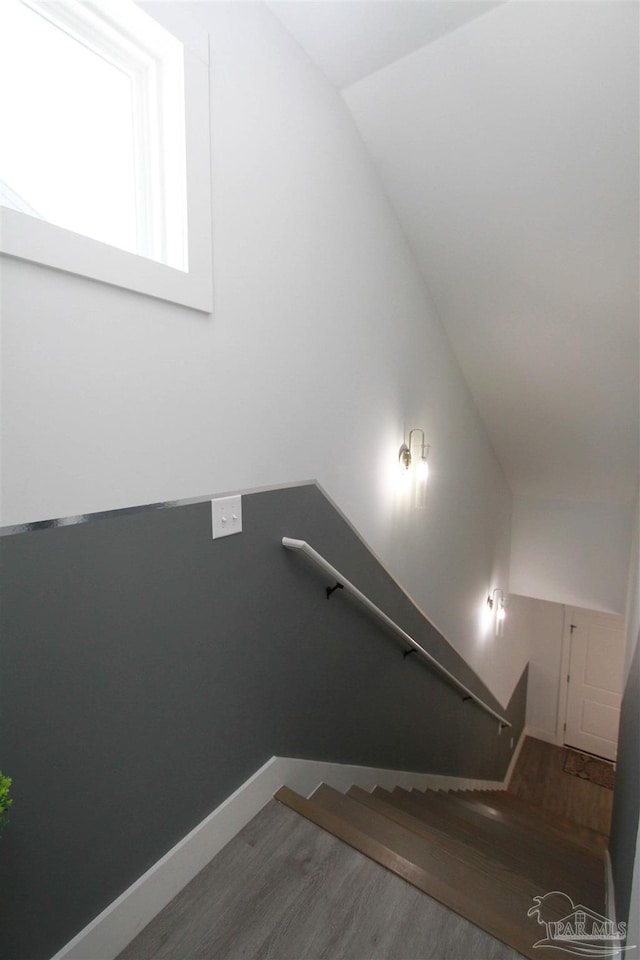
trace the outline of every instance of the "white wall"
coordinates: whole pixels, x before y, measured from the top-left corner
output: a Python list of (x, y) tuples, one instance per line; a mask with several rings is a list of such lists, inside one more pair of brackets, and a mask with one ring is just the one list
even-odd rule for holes
[[(507, 611), (507, 623), (511, 632), (511, 643), (514, 639), (524, 651), (529, 663), (526, 722), (530, 735), (552, 743), (562, 744), (564, 740), (562, 725), (564, 718), (560, 719), (559, 710), (561, 695), (561, 685), (566, 682), (567, 662), (563, 665), (563, 653), (565, 617), (572, 612), (564, 605), (513, 594), (508, 598)], [(563, 711), (567, 703), (563, 699)]]
[[(640, 641), (639, 635), (640, 631), (640, 489), (636, 501), (633, 523), (633, 531), (626, 615), (627, 631), (627, 638), (625, 664), (625, 682), (634, 682), (630, 675), (630, 670), (637, 645)], [(640, 824), (635, 840), (635, 855), (629, 919), (627, 931), (627, 942), (630, 948), (626, 955), (631, 960), (640, 958)], [(633, 843), (633, 838), (628, 839)]]
[(530, 657), (526, 722), (532, 735), (553, 742), (558, 738), (558, 713), (561, 677), (560, 673), (561, 667), (565, 606), (558, 604), (532, 599), (528, 598), (529, 614), (529, 645)]
[(626, 608), (626, 635), (627, 639), (625, 657), (625, 683), (628, 676), (640, 632), (640, 490), (636, 499), (632, 525), (632, 538), (629, 567), (629, 573)]
[[(507, 700), (526, 661), (522, 652), (501, 650), (484, 620), (486, 595), (495, 585), (507, 589), (511, 495), (396, 220), (343, 102), (267, 9), (257, 4), (199, 3), (190, 11), (211, 29), (213, 62), (212, 83), (215, 314), (208, 316), (15, 260), (3, 263), (2, 310), (4, 329), (4, 494), (2, 524), (8, 524), (316, 478), (414, 599), (479, 671), (502, 702)], [(405, 429), (423, 427), (432, 446), (429, 503), (425, 512), (412, 509), (398, 488), (397, 454)]]
[(633, 506), (622, 504), (538, 500), (515, 498), (513, 512), (510, 577), (511, 589), (516, 593), (551, 601), (611, 613), (625, 613), (632, 526)]
[(516, 645), (522, 656), (529, 661), (526, 722), (531, 735), (550, 742), (556, 743), (561, 659), (565, 608), (560, 604), (547, 602), (530, 597), (513, 594), (507, 598), (505, 629), (505, 637), (510, 646)]

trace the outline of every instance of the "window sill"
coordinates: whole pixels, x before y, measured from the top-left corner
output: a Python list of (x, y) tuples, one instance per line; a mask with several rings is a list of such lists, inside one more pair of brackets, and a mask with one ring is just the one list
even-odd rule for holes
[[(166, 25), (184, 43), (186, 140), (187, 144), (187, 174), (189, 271), (185, 272), (139, 255), (133, 254), (8, 208), (0, 207), (0, 253), (9, 256), (133, 291), (207, 313), (213, 312), (213, 260), (212, 256), (209, 79), (208, 46), (201, 35), (193, 44), (192, 28), (186, 21), (184, 30), (173, 12), (172, 21)], [(152, 15), (162, 22), (165, 18), (154, 10)]]

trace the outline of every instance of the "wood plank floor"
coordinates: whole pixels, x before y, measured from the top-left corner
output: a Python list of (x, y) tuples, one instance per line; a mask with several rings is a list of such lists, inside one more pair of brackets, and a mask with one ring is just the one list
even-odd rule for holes
[(576, 822), (607, 835), (609, 834), (614, 791), (564, 772), (563, 768), (569, 749), (552, 745), (530, 737), (526, 737), (509, 786), (509, 791), (566, 819)]
[(419, 891), (414, 887), (273, 800), (167, 907), (120, 955), (118, 960), (238, 960), (244, 958), (283, 960), (489, 960), (516, 960), (519, 954)]
[[(279, 803), (271, 801), (120, 955), (118, 960), (328, 960), (515, 960), (521, 955), (395, 875)], [(509, 792), (561, 817), (606, 834), (609, 829), (613, 791), (563, 772), (567, 750), (527, 737), (510, 783)]]

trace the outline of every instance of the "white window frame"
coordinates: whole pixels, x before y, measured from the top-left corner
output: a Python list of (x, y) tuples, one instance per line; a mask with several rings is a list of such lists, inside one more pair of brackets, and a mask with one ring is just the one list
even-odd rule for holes
[[(210, 313), (213, 309), (213, 279), (211, 209), (211, 184), (208, 34), (176, 5), (159, 3), (148, 4), (137, 1), (138, 6), (181, 41), (184, 51), (184, 87), (179, 76), (170, 76), (162, 92), (175, 116), (183, 107), (186, 138), (186, 224), (179, 205), (166, 207), (167, 221), (159, 225), (153, 223), (153, 193), (162, 189), (163, 171), (151, 165), (151, 177), (145, 143), (139, 142), (145, 176), (136, 177), (141, 186), (139, 198), (146, 256), (131, 253), (6, 207), (0, 207), (0, 253)], [(157, 61), (157, 50), (148, 55), (127, 38), (127, 11), (131, 6), (109, 0), (104, 5), (111, 19), (118, 21), (118, 30), (110, 29), (107, 18), (73, 16), (66, 5), (47, 0), (57, 8), (56, 17), (66, 18), (66, 29), (93, 49), (109, 44), (111, 61), (126, 60), (128, 73), (136, 58), (142, 70), (148, 70), (152, 59)], [(176, 257), (186, 246), (188, 250), (188, 261), (181, 270), (149, 257)], [(139, 95), (133, 98), (153, 125), (158, 114), (153, 103), (147, 111)], [(140, 138), (147, 144), (159, 131), (149, 131)], [(132, 14), (140, 15), (135, 6)]]

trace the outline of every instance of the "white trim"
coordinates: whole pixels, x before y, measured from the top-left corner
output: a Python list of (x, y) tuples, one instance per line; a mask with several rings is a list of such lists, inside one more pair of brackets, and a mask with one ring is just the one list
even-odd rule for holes
[(502, 700), (489, 685), (487, 681), (480, 678), (475, 666), (469, 663), (467, 656), (449, 638), (444, 631), (400, 582), (379, 554), (373, 548), (357, 527), (353, 523), (338, 503), (327, 491), (317, 479), (312, 481), (356, 537), (360, 541), (386, 574), (409, 601), (422, 618), (436, 630), (452, 651), (462, 658), (473, 671), (475, 676), (487, 687), (503, 709), (505, 710), (521, 676), (516, 681), (508, 697)]
[(605, 875), (605, 916), (616, 924), (615, 891), (614, 886), (612, 866), (609, 849), (605, 851), (604, 867)]
[[(59, 526), (82, 523), (108, 516), (112, 517), (120, 514), (162, 507), (174, 507), (206, 502), (215, 499), (239, 495), (244, 496), (313, 485), (323, 496), (341, 519), (393, 583), (425, 621), (436, 629), (451, 650), (464, 659), (463, 655), (399, 581), (341, 508), (317, 479), (308, 478), (250, 487), (233, 488), (212, 491), (205, 495), (169, 500), (163, 503), (150, 503), (146, 502), (68, 517), (56, 518), (46, 517), (35, 520), (10, 523), (0, 527), (0, 536), (26, 532), (26, 528), (41, 523), (50, 524), (54, 522)], [(508, 704), (517, 684), (521, 678), (522, 673), (504, 702), (498, 698), (485, 681), (481, 681), (497, 699), (503, 709), (507, 710)], [(477, 678), (481, 679), (473, 666), (466, 661)], [(151, 4), (155, 8), (159, 4)]]
[(459, 790), (486, 790), (503, 789), (506, 780), (485, 780), (424, 773), (377, 768), (289, 758), (277, 758), (286, 765), (286, 784), (298, 792), (309, 795), (323, 782), (343, 792), (353, 784), (370, 791), (377, 785), (387, 789), (398, 786), (406, 789)]
[[(207, 313), (213, 312), (213, 278), (210, 133), (208, 38), (205, 30), (196, 53), (193, 42), (183, 40), (183, 34), (190, 38), (195, 30), (188, 19), (183, 32), (178, 29), (182, 14), (174, 10), (168, 19), (152, 5), (152, 9), (143, 11), (157, 22), (171, 20), (169, 28), (184, 45), (184, 99), (186, 146), (188, 272), (142, 256), (137, 255), (7, 207), (0, 208), (0, 254), (30, 262), (192, 308)], [(133, 6), (133, 12), (139, 16), (139, 11)]]
[(523, 747), (526, 736), (535, 736), (531, 728), (524, 726), (521, 733), (512, 755), (510, 763), (501, 788), (506, 790), (509, 787), (513, 773)]
[(538, 728), (534, 726), (527, 726), (527, 735), (555, 746), (562, 746), (563, 744), (561, 739), (555, 734), (541, 728)]
[(571, 623), (575, 608), (564, 606), (564, 616), (559, 684), (557, 728), (557, 744), (563, 746), (565, 739), (565, 730), (568, 695), (568, 683), (567, 678), (569, 674), (571, 651)]
[[(635, 950), (635, 956), (636, 960), (640, 957), (640, 829), (636, 838), (632, 838), (631, 841), (636, 843), (629, 911), (627, 926), (627, 936), (626, 943), (629, 944), (627, 951), (631, 949)], [(628, 952), (624, 955), (628, 960), (632, 960), (633, 954)]]
[(51, 960), (113, 960), (134, 938), (271, 799), (276, 791), (284, 784), (307, 796), (322, 782), (342, 791), (355, 784), (370, 791), (374, 786), (445, 790), (458, 789), (504, 789), (521, 746), (522, 736), (512, 758), (507, 777), (502, 781), (480, 780), (273, 756), (229, 797), (60, 950)]
[(179, 5), (161, 2), (157, 0), (134, 0), (136, 5), (154, 19), (184, 44), (194, 56), (198, 57), (208, 67), (210, 60), (208, 34), (201, 22)]
[[(605, 916), (613, 922), (614, 928), (617, 928), (617, 921), (615, 901), (615, 893), (612, 866), (608, 848), (605, 852), (604, 868), (605, 874)], [(623, 956), (623, 951), (619, 941), (610, 941), (609, 945), (612, 951), (609, 955), (612, 960), (620, 960)]]
[[(596, 622), (604, 623), (611, 628), (617, 627), (621, 632), (621, 643), (625, 645), (625, 621), (622, 615), (576, 607), (565, 607), (560, 674), (560, 684), (558, 700), (557, 741), (558, 745), (598, 756), (615, 764), (617, 748), (617, 733), (613, 756), (606, 756), (607, 749), (612, 741), (584, 734), (579, 727), (580, 710), (576, 710), (575, 701), (570, 712), (570, 683), (568, 679), (572, 673), (571, 660), (576, 651), (573, 647), (572, 623), (577, 626), (579, 638), (581, 625), (586, 629), (585, 623)], [(599, 745), (595, 744), (585, 747), (578, 746), (576, 740), (588, 743), (589, 739), (599, 741)], [(620, 702), (625, 689), (623, 681), (619, 692)], [(572, 738), (572, 743), (567, 743), (567, 732), (565, 727), (569, 727), (569, 734)]]

